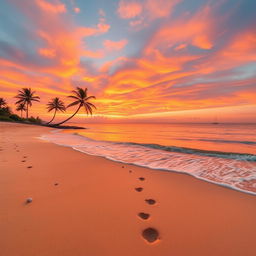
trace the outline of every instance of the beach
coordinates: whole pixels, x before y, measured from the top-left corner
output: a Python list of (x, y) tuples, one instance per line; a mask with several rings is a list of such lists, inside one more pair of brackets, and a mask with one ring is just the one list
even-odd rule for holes
[[(39, 138), (43, 134), (48, 133), (54, 129), (45, 127), (13, 123), (0, 122), (0, 171), (0, 202), (1, 206), (0, 217), (0, 256), (50, 256), (54, 255), (69, 256), (73, 255), (104, 256), (112, 255), (137, 256), (167, 256), (171, 255), (180, 256), (202, 255), (213, 256), (256, 256), (255, 238), (256, 232), (256, 197), (251, 195), (200, 180), (189, 175), (155, 170), (111, 161), (102, 157), (93, 156), (45, 141)], [(155, 242), (148, 242), (142, 235), (142, 231), (148, 228), (153, 228), (159, 234)], [(148, 219), (140, 218), (139, 213), (150, 214)], [(27, 198), (31, 198), (32, 202), (27, 202)]]

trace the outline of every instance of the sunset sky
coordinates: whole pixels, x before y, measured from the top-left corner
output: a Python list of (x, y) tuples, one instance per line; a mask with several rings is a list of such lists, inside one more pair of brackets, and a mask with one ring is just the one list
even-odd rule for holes
[[(210, 121), (245, 122), (256, 122), (256, 0), (250, 0), (133, 0), (0, 0), (0, 81), (1, 97), (5, 98), (11, 107), (15, 109), (13, 97), (17, 94), (18, 88), (31, 87), (42, 98), (40, 103), (34, 102), (29, 114), (48, 120), (52, 114), (47, 113), (45, 105), (52, 98), (58, 96), (67, 104), (71, 102), (66, 96), (77, 86), (88, 87), (89, 95), (95, 95), (97, 99), (92, 102), (98, 107), (90, 121), (120, 121), (125, 120), (134, 121), (143, 120), (172, 122), (179, 121), (197, 122)], [(65, 115), (70, 115), (77, 107), (71, 107)], [(75, 121), (85, 116), (81, 113)], [(58, 114), (59, 119), (64, 118), (63, 114)]]

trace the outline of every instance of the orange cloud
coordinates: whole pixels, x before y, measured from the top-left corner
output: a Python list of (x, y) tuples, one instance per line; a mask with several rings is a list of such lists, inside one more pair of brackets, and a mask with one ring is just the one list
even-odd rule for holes
[(240, 33), (239, 33), (223, 46), (219, 51), (212, 55), (206, 60), (202, 63), (198, 64), (195, 64), (195, 68), (200, 71), (201, 74), (210, 74), (219, 71), (230, 70), (245, 64), (256, 61), (256, 47), (255, 49), (256, 41), (256, 32), (252, 29), (248, 29)]
[(174, 6), (178, 4), (181, 0), (171, 0), (173, 1), (167, 0), (156, 0), (158, 1), (152, 0), (146, 0), (145, 3), (145, 8), (148, 14), (147, 14), (150, 18), (148, 19), (153, 19), (166, 17), (169, 16)]
[(118, 41), (105, 40), (103, 43), (104, 47), (109, 51), (118, 51), (122, 49), (127, 45), (128, 41), (125, 39)]
[(254, 28), (252, 29), (244, 32), (237, 35), (227, 48), (222, 52), (223, 57), (235, 60), (256, 61), (256, 33)]
[(187, 46), (188, 45), (184, 43), (182, 44), (181, 44), (174, 48), (174, 49), (178, 51), (179, 50), (185, 49)]
[(100, 58), (104, 57), (104, 52), (101, 50), (94, 51), (87, 49), (85, 49), (82, 53), (81, 51), (81, 55), (91, 58)]
[(102, 34), (108, 32), (109, 28), (110, 30), (110, 25), (101, 23), (100, 23), (95, 27), (79, 27), (75, 29), (74, 34), (79, 38), (93, 36)]
[(108, 72), (111, 68), (111, 67), (115, 66), (119, 66), (120, 64), (124, 63), (129, 59), (123, 56), (121, 56), (111, 61), (109, 61), (105, 63), (104, 64), (100, 69), (100, 71), (99, 69), (100, 73), (104, 73), (103, 74)]
[(142, 11), (142, 5), (139, 3), (135, 1), (127, 1), (121, 0), (119, 3), (117, 12), (121, 18), (126, 19), (134, 18), (135, 17), (139, 15)]
[[(169, 48), (178, 44), (184, 46), (189, 44), (197, 47), (203, 49), (211, 49), (214, 44), (213, 39), (212, 41), (215, 25), (215, 21), (212, 16), (210, 7), (206, 6), (200, 10), (194, 15), (191, 17), (186, 15), (173, 22), (168, 23), (158, 30), (156, 34), (154, 34), (151, 40), (145, 49), (145, 53), (150, 54), (151, 51), (154, 51), (155, 48)], [(161, 39), (165, 38), (165, 40)]]
[(65, 13), (67, 11), (66, 8), (65, 4), (62, 3), (58, 1), (57, 2), (56, 4), (48, 2), (49, 1), (41, 0), (36, 0), (37, 5), (44, 11), (48, 12), (57, 13)]
[(40, 48), (39, 50), (38, 48), (38, 53), (43, 56), (47, 58), (54, 58), (56, 55), (56, 51), (53, 49)]
[(170, 1), (166, 0), (146, 0), (139, 2), (141, 3), (135, 2), (131, 2), (127, 0), (123, 0), (119, 2), (119, 7), (117, 11), (120, 17), (126, 19), (133, 19), (133, 20), (129, 22), (129, 25), (137, 29), (142, 28), (149, 25), (149, 23), (150, 23), (156, 19), (169, 17), (171, 13), (174, 8), (181, 0), (174, 0)]

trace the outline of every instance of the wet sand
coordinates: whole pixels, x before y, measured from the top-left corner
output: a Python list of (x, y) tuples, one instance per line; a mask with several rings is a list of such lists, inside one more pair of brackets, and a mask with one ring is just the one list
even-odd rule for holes
[(255, 240), (256, 234), (256, 197), (199, 180), (188, 175), (152, 170), (145, 168), (113, 162), (100, 157), (90, 156), (66, 147), (59, 146), (39, 139), (40, 134), (51, 132), (50, 128), (35, 126), (0, 122), (0, 243), (0, 256), (103, 256), (108, 255), (117, 256), (167, 256), (171, 255), (180, 256), (230, 256), (256, 256)]

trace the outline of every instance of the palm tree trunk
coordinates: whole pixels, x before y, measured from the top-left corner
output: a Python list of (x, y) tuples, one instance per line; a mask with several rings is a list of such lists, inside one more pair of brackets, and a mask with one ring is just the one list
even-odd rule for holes
[(56, 108), (52, 119), (47, 123), (45, 124), (50, 124), (54, 119), (56, 115), (57, 110)]
[(66, 122), (76, 115), (80, 109), (82, 105), (81, 103), (78, 108), (74, 114), (65, 120), (59, 123), (55, 124), (57, 126), (62, 124)]
[(27, 103), (26, 116), (27, 120), (28, 118), (28, 101)]
[(22, 109), (20, 112), (21, 117), (22, 119)]

